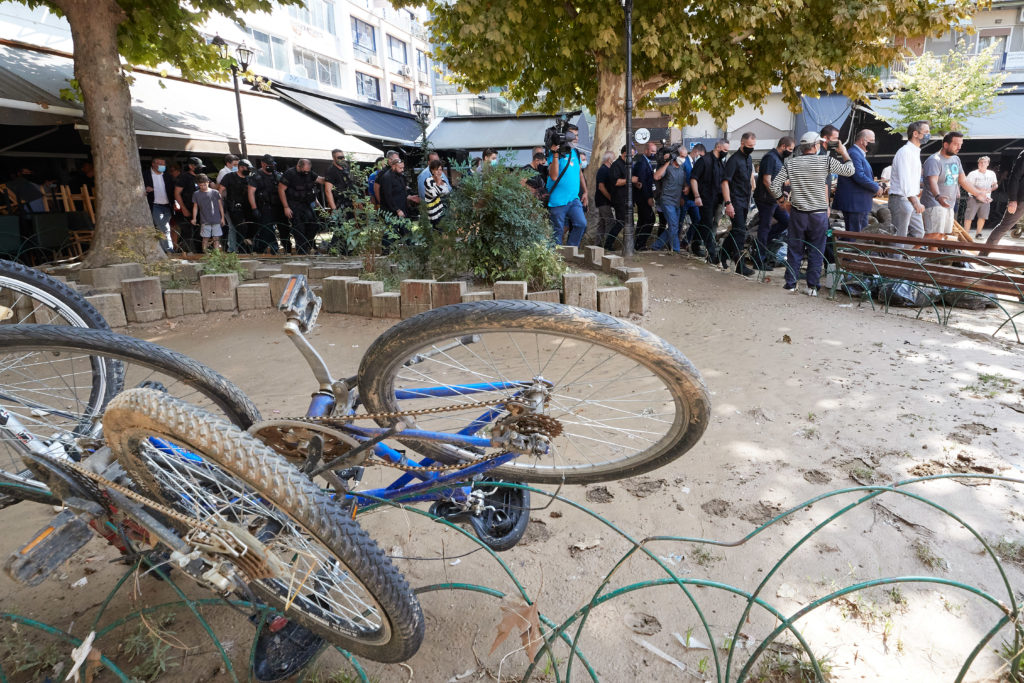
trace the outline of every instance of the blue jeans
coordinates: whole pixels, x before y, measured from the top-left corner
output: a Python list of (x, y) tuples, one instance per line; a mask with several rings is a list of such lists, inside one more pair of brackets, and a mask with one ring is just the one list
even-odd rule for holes
[(677, 204), (674, 205), (664, 205), (659, 207), (667, 222), (667, 227), (661, 234), (656, 241), (653, 247), (655, 251), (663, 249), (668, 241), (673, 252), (680, 252), (679, 226), (682, 212), (682, 208)]
[[(764, 264), (770, 243), (789, 228), (790, 216), (777, 202), (773, 201), (768, 203), (757, 203), (759, 221), (757, 235), (758, 255), (759, 259), (758, 267), (764, 270)], [(776, 221), (775, 226), (771, 227), (773, 217)]]
[(172, 216), (172, 209), (167, 205), (161, 205), (153, 204), (151, 212), (154, 225), (158, 229), (164, 237), (163, 244), (164, 250), (168, 252), (173, 249), (173, 244), (171, 239), (170, 220)]
[(567, 218), (570, 224), (571, 228), (567, 243), (571, 246), (579, 246), (586, 227), (586, 219), (580, 199), (576, 198), (566, 205), (549, 207), (549, 214), (554, 234), (554, 240), (556, 244), (562, 244), (562, 236)]
[(849, 212), (843, 211), (844, 222), (846, 231), (859, 232), (863, 231), (868, 226), (868, 218), (870, 214), (865, 212)]
[(808, 287), (815, 289), (819, 287), (828, 223), (828, 214), (824, 211), (809, 213), (794, 210), (789, 224), (787, 243), (787, 257), (788, 265), (785, 275), (785, 282), (788, 289), (795, 287), (806, 246), (808, 263), (806, 278)]

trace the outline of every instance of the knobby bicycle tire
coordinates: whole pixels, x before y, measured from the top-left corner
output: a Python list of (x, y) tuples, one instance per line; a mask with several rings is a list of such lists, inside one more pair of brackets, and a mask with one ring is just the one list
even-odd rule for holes
[[(99, 436), (100, 418), (105, 404), (125, 386), (147, 383), (191, 401), (210, 405), (239, 427), (246, 428), (260, 419), (259, 411), (240, 389), (213, 370), (184, 355), (145, 341), (107, 331), (64, 326), (30, 325), (0, 325), (0, 406), (17, 416), (27, 430), (44, 440), (53, 439), (55, 433), (72, 437)], [(53, 502), (43, 490), (38, 497), (33, 490), (15, 482), (24, 469), (19, 448), (6, 437), (0, 437), (0, 490), (12, 502), (20, 499)]]
[[(419, 605), (406, 581), (367, 533), (305, 475), (247, 432), (185, 402), (148, 389), (129, 389), (111, 401), (104, 416), (104, 427), (110, 447), (136, 485), (156, 499), (201, 521), (225, 520), (247, 529), (292, 568), (289, 575), (256, 580), (249, 585), (274, 607), (332, 643), (355, 654), (383, 662), (398, 662), (412, 657), (423, 639), (424, 623)], [(186, 525), (174, 520), (170, 522), (184, 532)]]
[[(371, 344), (360, 364), (358, 379), (361, 399), (370, 413), (427, 408), (448, 404), (511, 397), (517, 392), (507, 389), (440, 398), (416, 390), (436, 386), (525, 381), (540, 377), (552, 384), (543, 414), (559, 421), (563, 429), (546, 456), (523, 455), (491, 473), (506, 480), (542, 483), (588, 483), (637, 475), (665, 465), (693, 447), (706, 429), (710, 414), (709, 394), (697, 370), (678, 350), (660, 338), (628, 322), (586, 309), (534, 301), (504, 300), (457, 304), (421, 313), (390, 328)], [(456, 433), (480, 413), (458, 412), (404, 419), (409, 427)], [(404, 438), (396, 439), (413, 450), (443, 462), (460, 461), (473, 456), (436, 442)], [(553, 366), (563, 356), (567, 358), (565, 367)], [(404, 392), (404, 400), (396, 399), (396, 391)]]
[(59, 324), (61, 320), (70, 326), (96, 329), (109, 330), (109, 324), (93, 306), (68, 285), (37, 270), (12, 261), (0, 260), (0, 304), (12, 309), (16, 315), (6, 324)]

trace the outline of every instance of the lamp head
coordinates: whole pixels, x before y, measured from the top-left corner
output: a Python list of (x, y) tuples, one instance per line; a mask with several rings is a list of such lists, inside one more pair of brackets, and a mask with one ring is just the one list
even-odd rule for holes
[(244, 42), (236, 48), (236, 58), (241, 71), (247, 71), (254, 55), (254, 51), (246, 46)]
[(216, 47), (221, 58), (225, 60), (228, 56), (228, 46), (225, 40), (216, 33), (210, 44)]

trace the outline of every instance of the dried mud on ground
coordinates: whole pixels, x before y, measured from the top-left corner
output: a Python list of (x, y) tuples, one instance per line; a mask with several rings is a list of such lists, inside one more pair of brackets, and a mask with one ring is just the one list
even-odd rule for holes
[[(675, 344), (699, 368), (712, 393), (713, 419), (702, 441), (686, 456), (646, 477), (564, 489), (559, 494), (588, 508), (634, 539), (661, 536), (736, 542), (787, 510), (797, 510), (733, 548), (676, 540), (653, 541), (607, 576), (632, 546), (617, 530), (567, 504), (534, 495), (532, 520), (521, 544), (499, 556), (505, 567), (461, 534), (409, 511), (387, 510), (359, 518), (415, 586), (478, 583), (514, 596), (513, 574), (546, 617), (559, 624), (591, 601), (607, 577), (606, 592), (666, 575), (658, 563), (684, 578), (754, 590), (762, 581), (761, 598), (785, 615), (840, 588), (879, 577), (932, 576), (976, 587), (1007, 603), (1007, 587), (979, 542), (955, 521), (910, 496), (884, 494), (846, 513), (812, 536), (769, 577), (777, 561), (816, 525), (864, 494), (854, 492), (801, 504), (834, 490), (890, 484), (918, 476), (963, 472), (1024, 477), (1024, 347), (985, 336), (977, 313), (958, 313), (963, 330), (870, 309), (867, 305), (783, 294), (780, 269), (767, 284), (724, 273), (686, 258), (641, 254), (635, 260), (651, 277), (652, 311), (635, 321)], [(997, 607), (955, 586), (917, 583), (873, 587), (835, 599), (797, 623), (834, 680), (951, 681), (974, 646), (1002, 615)], [(626, 592), (593, 607), (579, 638), (580, 649), (603, 681), (724, 679), (726, 656), (706, 648), (735, 636), (739, 643), (730, 678), (779, 622), (759, 608), (742, 620), (744, 601), (716, 587), (662, 585)], [(131, 333), (192, 355), (232, 379), (254, 398), (266, 418), (301, 415), (314, 384), (298, 354), (282, 334), (279, 313), (265, 312), (170, 321), (131, 329)], [(372, 681), (516, 680), (527, 668), (522, 645), (514, 633), (490, 653), (503, 613), (501, 600), (484, 593), (444, 589), (421, 594), (428, 632), (421, 651), (406, 665), (381, 666), (364, 661)], [(33, 590), (0, 578), (2, 608), (84, 635), (100, 602), (124, 571), (112, 550), (95, 540), (60, 573)], [(1019, 601), (1024, 595), (1024, 486), (981, 480), (937, 479), (907, 489), (957, 513), (1005, 556), (1006, 578)], [(228, 680), (211, 644), (183, 607), (174, 616), (164, 680)], [(388, 322), (325, 314), (313, 340), (338, 375), (353, 372), (362, 352)], [(205, 607), (237, 670), (244, 674), (252, 627), (229, 609)], [(53, 512), (25, 504), (0, 512), (5, 528), (0, 549), (5, 556)], [(136, 601), (116, 597), (107, 620), (131, 609), (178, 599), (168, 587), (147, 577), (139, 580)], [(994, 651), (1010, 633), (1004, 629), (980, 654), (966, 680), (997, 680), (1001, 661)], [(317, 665), (323, 681), (332, 670), (351, 671), (339, 654), (328, 652)], [(118, 650), (135, 634), (135, 627), (118, 630), (100, 645)], [(789, 636), (767, 655), (785, 661), (795, 641)], [(574, 663), (571, 680), (590, 680), (580, 662)], [(567, 653), (563, 646), (554, 653), (564, 675)], [(549, 665), (534, 680), (554, 680)], [(700, 606), (709, 628), (703, 626), (690, 598)], [(192, 597), (208, 595), (183, 583)]]

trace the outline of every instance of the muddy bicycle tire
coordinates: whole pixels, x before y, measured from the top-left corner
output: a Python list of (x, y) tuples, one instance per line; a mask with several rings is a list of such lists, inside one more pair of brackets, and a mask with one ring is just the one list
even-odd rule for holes
[[(291, 574), (254, 580), (249, 586), (271, 605), (290, 618), (338, 646), (357, 655), (384, 662), (401, 662), (415, 654), (423, 638), (424, 622), (420, 607), (406, 581), (368, 534), (304, 474), (250, 434), (202, 410), (164, 394), (146, 389), (131, 389), (111, 400), (103, 419), (108, 443), (130, 478), (141, 491), (191, 517), (203, 521), (225, 520), (247, 528), (286, 564), (291, 563)], [(180, 521), (170, 520), (182, 532), (188, 527)]]
[[(457, 304), (421, 313), (390, 328), (371, 344), (360, 364), (358, 379), (361, 399), (369, 413), (415, 410), (460, 403), (512, 397), (517, 392), (506, 387), (460, 396), (439, 397), (429, 394), (428, 387), (474, 384), (491, 386), (541, 377), (552, 385), (543, 414), (559, 421), (564, 431), (553, 439), (551, 452), (538, 458), (524, 455), (490, 473), (504, 480), (543, 483), (588, 483), (633, 476), (656, 469), (683, 455), (698, 442), (710, 419), (709, 394), (697, 370), (677, 349), (655, 335), (625, 321), (590, 310), (536, 301), (502, 300)], [(409, 428), (453, 432), (466, 428), (474, 416), (463, 412), (404, 418)], [(451, 463), (471, 459), (473, 455), (436, 442), (408, 439), (396, 439), (409, 448), (440, 462)]]

